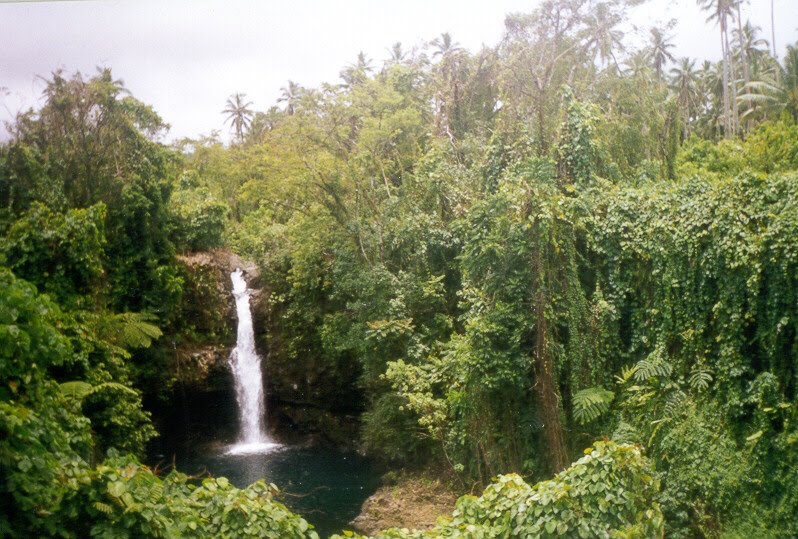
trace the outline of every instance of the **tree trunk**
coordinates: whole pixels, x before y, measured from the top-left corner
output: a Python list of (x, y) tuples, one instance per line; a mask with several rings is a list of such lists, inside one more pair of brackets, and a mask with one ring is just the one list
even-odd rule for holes
[[(774, 4), (774, 0), (771, 0), (771, 21), (772, 39), (772, 43), (773, 55), (776, 60), (778, 60), (776, 43), (775, 32)], [(777, 72), (778, 74), (778, 69)]]
[(536, 146), (538, 147), (538, 157), (545, 157), (548, 153), (548, 144), (545, 126), (546, 120), (545, 116), (546, 94), (544, 89), (538, 88), (537, 112), (537, 116), (538, 132), (535, 134), (538, 139)]
[(725, 34), (727, 52), (729, 60), (731, 95), (732, 105), (732, 132), (735, 136), (738, 132), (739, 122), (738, 104), (737, 99), (736, 76), (735, 65), (728, 38), (728, 27)]
[(550, 332), (546, 316), (547, 298), (544, 287), (549, 281), (549, 275), (542, 262), (542, 240), (539, 226), (535, 226), (538, 234), (538, 246), (533, 260), (534, 272), (537, 279), (537, 288), (534, 292), (535, 302), (534, 308), (535, 322), (534, 366), (535, 388), (539, 409), (540, 419), (543, 424), (543, 437), (548, 453), (546, 457), (552, 472), (557, 473), (566, 467), (569, 463), (565, 443), (554, 367), (549, 344)]
[(545, 314), (546, 304), (544, 294), (540, 292), (535, 306), (536, 314), (535, 375), (535, 388), (540, 411), (540, 418), (543, 424), (543, 435), (548, 453), (547, 459), (553, 473), (557, 473), (566, 467), (569, 463), (565, 446), (563, 429), (560, 415), (559, 400), (554, 373), (554, 365), (548, 348), (548, 326)]
[(723, 96), (724, 118), (724, 138), (729, 138), (731, 133), (731, 114), (728, 90), (729, 86), (729, 81), (728, 50), (726, 45), (725, 32), (725, 16), (720, 19), (720, 23), (723, 69)]
[[(745, 87), (747, 88), (750, 81), (750, 70), (748, 61), (747, 52), (744, 48), (743, 43), (743, 35), (741, 19), (741, 13), (740, 2), (737, 5), (737, 15), (739, 43), (739, 50), (743, 71)], [(752, 125), (750, 117), (746, 122), (746, 126), (745, 133), (749, 132)], [(751, 100), (747, 100), (748, 109), (750, 110), (753, 106)]]

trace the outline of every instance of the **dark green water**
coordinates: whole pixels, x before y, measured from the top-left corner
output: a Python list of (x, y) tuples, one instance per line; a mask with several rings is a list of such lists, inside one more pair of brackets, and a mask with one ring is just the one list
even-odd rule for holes
[(236, 486), (242, 488), (261, 478), (276, 485), (282, 490), (279, 500), (314, 525), (321, 538), (340, 532), (359, 512), (363, 501), (377, 489), (378, 479), (368, 460), (354, 453), (344, 453), (329, 449), (285, 446), (265, 454), (231, 455), (220, 453), (198, 454), (177, 459), (178, 469), (187, 473), (196, 474), (206, 471), (214, 476), (225, 476)]

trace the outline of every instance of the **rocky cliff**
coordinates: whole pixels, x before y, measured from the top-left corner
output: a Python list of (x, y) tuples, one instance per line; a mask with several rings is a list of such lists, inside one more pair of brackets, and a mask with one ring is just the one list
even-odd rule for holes
[(341, 402), (340, 381), (328, 375), (325, 368), (311, 357), (291, 360), (282, 353), (278, 324), (270, 303), (270, 292), (261, 280), (257, 266), (226, 250), (216, 250), (180, 256), (184, 280), (184, 331), (180, 338), (172, 338), (173, 350), (171, 365), (176, 403), (170, 417), (161, 422), (161, 430), (178, 428), (185, 432), (183, 444), (210, 437), (230, 442), (237, 433), (237, 423), (232, 379), (227, 360), (235, 341), (236, 315), (230, 273), (239, 267), (244, 271), (251, 294), (251, 303), (257, 348), (264, 361), (264, 385), (267, 394), (269, 415), (268, 424), (276, 437), (290, 443), (314, 443), (339, 447), (352, 447), (357, 438), (358, 421)]

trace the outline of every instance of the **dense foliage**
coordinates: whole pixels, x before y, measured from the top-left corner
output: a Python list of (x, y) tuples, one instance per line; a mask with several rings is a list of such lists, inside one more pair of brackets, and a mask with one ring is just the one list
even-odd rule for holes
[[(289, 81), (276, 108), (254, 113), (242, 93), (231, 97), (224, 112), (236, 133), (229, 147), (215, 137), (181, 141), (170, 148), (158, 141), (166, 126), (152, 109), (128, 95), (107, 69), (90, 78), (54, 73), (40, 110), (19, 115), (10, 142), (0, 147), (0, 297), (0, 533), (15, 536), (314, 536), (307, 524), (272, 499), (274, 488), (260, 483), (239, 491), (220, 478), (198, 485), (176, 472), (163, 476), (136, 462), (155, 433), (145, 403), (168, 402), (176, 375), (172, 359), (180, 345), (224, 339), (212, 277), (183, 268), (177, 254), (226, 246), (258, 263), (269, 307), (269, 361), (291, 375), (295, 400), (361, 417), (361, 446), (390, 466), (430, 466), (444, 470), (463, 490), (489, 485), (481, 498), (463, 497), (453, 517), (430, 532), (387, 531), (381, 537), (595, 535), (696, 537), (798, 536), (798, 102), (798, 54), (792, 45), (782, 63), (770, 54), (734, 2), (707, 2), (727, 44), (719, 65), (671, 58), (665, 29), (651, 28), (651, 42), (638, 51), (623, 45), (622, 24), (635, 1), (546, 0), (531, 14), (510, 14), (501, 44), (470, 54), (446, 34), (408, 53), (397, 43), (380, 69), (363, 55), (341, 72), (342, 83), (310, 90)], [(586, 447), (603, 438), (588, 455), (569, 467)], [(558, 474), (532, 487), (519, 478), (539, 480)]]
[[(442, 518), (437, 527), (426, 531), (410, 531), (406, 529), (390, 529), (375, 535), (373, 539), (417, 539), (443, 537), (482, 538), (527, 537), (662, 537), (664, 519), (656, 501), (657, 485), (639, 448), (628, 445), (618, 445), (613, 442), (597, 442), (593, 447), (585, 450), (586, 455), (551, 479), (531, 486), (515, 474), (498, 476), (480, 497), (465, 496), (460, 499), (451, 518)], [(347, 531), (345, 537), (360, 537)]]
[[(186, 476), (175, 471), (162, 479), (131, 457), (121, 458), (109, 449), (109, 458), (93, 466), (97, 450), (111, 445), (126, 450), (134, 450), (152, 434), (146, 417), (136, 413), (137, 392), (119, 383), (90, 384), (79, 382), (56, 384), (51, 375), (77, 359), (75, 347), (81, 337), (70, 337), (64, 334), (65, 316), (46, 296), (38, 296), (34, 287), (4, 270), (0, 271), (0, 397), (0, 462), (3, 472), (0, 482), (0, 534), (9, 537), (204, 537), (221, 535), (227, 537), (317, 537), (306, 522), (272, 499), (276, 487), (257, 482), (243, 491), (233, 488), (224, 478), (204, 480), (201, 486), (188, 483)], [(95, 416), (81, 413), (81, 400), (112, 393), (107, 416), (97, 425)], [(98, 436), (111, 425), (117, 430), (114, 436)], [(121, 398), (133, 394), (134, 401)]]

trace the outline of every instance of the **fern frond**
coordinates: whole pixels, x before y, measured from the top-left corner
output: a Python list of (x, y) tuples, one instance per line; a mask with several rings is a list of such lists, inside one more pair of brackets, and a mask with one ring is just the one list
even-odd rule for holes
[(93, 388), (92, 394), (102, 391), (106, 390), (115, 391), (128, 394), (135, 395), (137, 394), (135, 390), (123, 384), (115, 382), (106, 382), (98, 385)]
[(102, 333), (103, 338), (119, 346), (126, 348), (147, 348), (151, 345), (153, 340), (160, 338), (163, 334), (157, 326), (151, 323), (158, 319), (149, 313), (140, 313), (126, 312), (108, 316), (103, 320)]
[(574, 395), (573, 400), (574, 417), (578, 423), (583, 425), (596, 420), (607, 411), (615, 396), (614, 392), (598, 387), (593, 387), (579, 391)]
[(91, 384), (83, 381), (71, 381), (60, 384), (60, 390), (62, 395), (67, 398), (78, 400), (82, 400), (91, 393), (94, 388)]
[(709, 386), (713, 379), (711, 374), (709, 370), (703, 369), (694, 370), (689, 379), (689, 383), (691, 388), (699, 392), (706, 390)]
[(109, 515), (113, 514), (114, 510), (113, 510), (112, 506), (109, 505), (105, 503), (97, 501), (98, 502), (94, 502), (93, 506), (99, 511), (105, 514)]
[(653, 377), (668, 378), (672, 372), (672, 367), (663, 356), (661, 350), (657, 350), (646, 358), (638, 362), (635, 366), (634, 377), (637, 382), (644, 382)]
[(71, 381), (60, 384), (60, 390), (62, 395), (67, 398), (81, 401), (87, 397), (96, 393), (106, 390), (115, 391), (136, 395), (136, 391), (123, 384), (115, 382), (106, 382), (94, 386), (84, 381)]
[(632, 366), (625, 366), (622, 368), (621, 375), (615, 377), (617, 382), (623, 384), (627, 383), (634, 375), (637, 369), (637, 364)]
[(150, 503), (154, 505), (158, 503), (162, 500), (163, 496), (163, 484), (159, 481), (155, 481), (151, 486), (149, 490), (149, 494), (148, 499)]
[(683, 405), (687, 399), (687, 395), (682, 391), (674, 391), (668, 398), (663, 409), (664, 415), (668, 418), (673, 418), (679, 415)]

